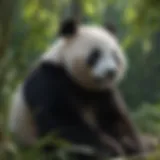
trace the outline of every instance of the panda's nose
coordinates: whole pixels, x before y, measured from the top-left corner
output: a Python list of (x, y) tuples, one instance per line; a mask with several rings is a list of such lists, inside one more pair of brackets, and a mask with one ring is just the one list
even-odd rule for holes
[(117, 73), (116, 69), (109, 69), (106, 73), (106, 77), (112, 80), (113, 79), (116, 77), (116, 73)]

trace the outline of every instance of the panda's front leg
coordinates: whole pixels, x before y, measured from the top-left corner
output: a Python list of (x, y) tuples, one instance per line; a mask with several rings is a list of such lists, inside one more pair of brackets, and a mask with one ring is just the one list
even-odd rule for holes
[(108, 96), (107, 101), (104, 98), (102, 108), (103, 109), (99, 109), (102, 111), (99, 116), (101, 120), (101, 125), (102, 125), (104, 130), (105, 130), (116, 137), (118, 141), (123, 147), (124, 148), (127, 155), (136, 154), (140, 154), (144, 153), (144, 148), (137, 130), (129, 116), (129, 114), (126, 107), (124, 102), (121, 96), (117, 90), (112, 90)]
[(124, 156), (124, 152), (121, 145), (117, 142), (115, 138), (114, 138), (110, 135), (102, 131), (102, 130), (99, 125), (97, 120), (96, 111), (91, 107), (86, 107), (82, 109), (81, 110), (82, 117), (85, 122), (90, 130), (95, 134), (98, 139), (99, 145), (99, 150), (98, 155), (99, 159), (101, 159), (105, 158), (105, 156), (111, 157), (120, 156)]

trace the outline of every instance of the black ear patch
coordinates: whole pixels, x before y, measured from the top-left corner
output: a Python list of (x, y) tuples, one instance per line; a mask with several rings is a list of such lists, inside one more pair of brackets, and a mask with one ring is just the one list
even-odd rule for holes
[(67, 19), (63, 21), (62, 22), (60, 25), (59, 35), (61, 36), (68, 37), (74, 35), (76, 32), (78, 27), (78, 23), (76, 19)]
[(117, 30), (115, 24), (114, 24), (110, 22), (105, 24), (105, 28), (114, 35), (117, 35)]

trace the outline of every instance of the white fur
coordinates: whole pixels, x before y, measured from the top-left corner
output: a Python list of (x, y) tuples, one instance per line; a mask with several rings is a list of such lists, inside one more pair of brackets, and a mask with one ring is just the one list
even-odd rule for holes
[(16, 94), (13, 97), (12, 105), (11, 108), (9, 118), (9, 130), (13, 135), (13, 136), (17, 142), (17, 143), (21, 143), (26, 145), (30, 145), (35, 143), (36, 139), (36, 128), (33, 122), (33, 120), (31, 116), (31, 114), (29, 110), (24, 101), (24, 98), (21, 92), (22, 86), (19, 86), (17, 92), (16, 90)]

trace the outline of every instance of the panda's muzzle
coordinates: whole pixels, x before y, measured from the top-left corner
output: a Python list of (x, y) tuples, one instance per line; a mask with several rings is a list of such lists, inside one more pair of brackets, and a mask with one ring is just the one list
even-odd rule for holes
[(103, 75), (104, 76), (98, 76), (94, 77), (94, 80), (98, 83), (102, 83), (108, 81), (114, 81), (117, 75), (117, 70), (115, 69), (109, 69), (111, 70), (107, 70)]
[(107, 79), (112, 80), (114, 80), (116, 77), (117, 73), (116, 69), (112, 69), (108, 70), (105, 77), (107, 77)]

